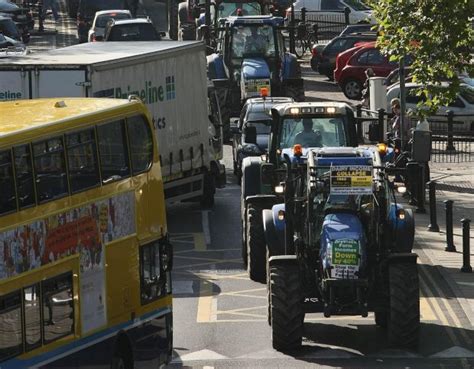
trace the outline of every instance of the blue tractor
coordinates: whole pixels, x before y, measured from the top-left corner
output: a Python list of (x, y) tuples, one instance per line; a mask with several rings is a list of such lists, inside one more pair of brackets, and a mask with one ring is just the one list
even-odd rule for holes
[(374, 312), (376, 324), (387, 330), (389, 343), (397, 347), (413, 349), (418, 344), (420, 326), (419, 285), (416, 254), (412, 252), (414, 237), (413, 213), (397, 202), (393, 184), (389, 179), (389, 171), (383, 164), (377, 147), (321, 147), (307, 149), (305, 153), (300, 150), (288, 150), (282, 153), (286, 163), (287, 175), (285, 180), (277, 185), (284, 196), (284, 201), (263, 212), (263, 221), (268, 252), (268, 315), (272, 330), (272, 342), (275, 349), (284, 351), (301, 346), (305, 312), (323, 312), (327, 318), (337, 315), (358, 315), (367, 318), (369, 310)]
[(207, 56), (208, 78), (214, 82), (219, 96), (224, 128), (224, 138), (230, 138), (230, 117), (239, 117), (242, 106), (246, 99), (258, 96), (264, 91), (267, 96), (284, 96), (291, 97), (297, 101), (304, 101), (304, 87), (300, 68), (296, 56), (287, 52), (282, 32), (284, 19), (280, 17), (266, 16), (233, 16), (225, 19), (217, 31), (216, 47), (215, 52)]

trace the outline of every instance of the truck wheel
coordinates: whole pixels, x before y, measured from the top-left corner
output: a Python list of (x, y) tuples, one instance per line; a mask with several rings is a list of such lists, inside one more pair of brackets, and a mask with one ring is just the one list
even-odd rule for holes
[(178, 40), (178, 0), (169, 0), (169, 35), (170, 39), (174, 40)]
[(343, 83), (342, 88), (344, 94), (348, 99), (359, 100), (361, 99), (362, 95), (362, 87), (361, 83), (357, 80), (350, 78), (352, 79), (348, 79)]
[(244, 266), (245, 269), (247, 269), (248, 259), (247, 255), (246, 238), (246, 231), (247, 225), (246, 227), (247, 217), (247, 212), (246, 208), (242, 210), (241, 220), (242, 232), (242, 240), (241, 251), (242, 259)]
[(270, 310), (272, 333), (272, 344), (274, 349), (281, 351), (295, 349), (301, 346), (302, 340), (304, 317), (299, 270), (296, 265), (276, 265), (270, 267), (270, 290), (271, 294), (270, 301)]
[(387, 328), (388, 322), (388, 313), (385, 311), (376, 311), (374, 315), (375, 315), (375, 319), (376, 325), (380, 326), (382, 328)]
[(286, 85), (286, 91), (285, 95), (288, 97), (292, 97), (295, 101), (300, 102), (305, 101), (305, 94), (304, 89), (299, 88), (295, 86), (288, 85), (287, 87)]
[(214, 202), (214, 197), (216, 188), (215, 183), (215, 178), (212, 172), (208, 171), (204, 176), (203, 185), (203, 193), (201, 199), (201, 206), (204, 208), (209, 208), (213, 207), (215, 200)]
[(264, 283), (266, 278), (266, 247), (262, 219), (262, 209), (250, 203), (247, 210), (247, 232), (246, 236), (247, 240), (247, 261), (248, 259), (247, 267), (248, 273), (251, 280)]
[(398, 263), (390, 265), (389, 270), (390, 306), (388, 317), (388, 334), (389, 342), (397, 347), (410, 348), (416, 347), (418, 343), (420, 323), (419, 292), (419, 283), (417, 265), (416, 263)]
[(271, 290), (270, 275), (270, 271), (269, 260), (270, 256), (268, 248), (266, 248), (266, 260), (267, 290), (267, 299), (268, 303), (267, 308), (267, 321), (269, 326), (271, 326)]

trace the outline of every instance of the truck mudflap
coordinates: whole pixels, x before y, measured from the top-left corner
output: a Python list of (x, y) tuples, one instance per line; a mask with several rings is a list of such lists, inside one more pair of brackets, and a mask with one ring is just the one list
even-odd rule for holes
[(219, 188), (224, 188), (226, 185), (226, 174), (225, 165), (219, 162), (218, 162), (217, 166), (218, 172), (216, 178), (216, 187)]

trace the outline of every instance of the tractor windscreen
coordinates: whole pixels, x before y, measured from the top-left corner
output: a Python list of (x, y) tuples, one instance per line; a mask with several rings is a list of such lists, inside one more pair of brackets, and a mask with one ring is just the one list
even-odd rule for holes
[(218, 10), (218, 18), (226, 18), (230, 16), (239, 16), (237, 15), (245, 16), (262, 15), (261, 5), (257, 2), (250, 2), (246, 3), (238, 2), (224, 2), (219, 5)]
[(232, 59), (240, 60), (247, 57), (276, 57), (275, 41), (273, 29), (270, 25), (254, 24), (256, 25), (250, 24), (249, 25), (237, 26), (233, 27), (232, 32)]
[(303, 147), (337, 147), (348, 146), (348, 141), (346, 137), (344, 128), (345, 124), (343, 117), (321, 117), (317, 118), (306, 117), (302, 118), (285, 118), (280, 129), (280, 149), (290, 148), (299, 143)]

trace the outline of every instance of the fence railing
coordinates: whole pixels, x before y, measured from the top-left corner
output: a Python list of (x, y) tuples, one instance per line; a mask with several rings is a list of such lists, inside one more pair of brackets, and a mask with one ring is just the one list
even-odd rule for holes
[(328, 41), (339, 35), (346, 26), (350, 24), (349, 15), (350, 10), (348, 9), (341, 11), (309, 11), (304, 8), (294, 12), (295, 20), (296, 23), (304, 23), (308, 28), (312, 28), (313, 25), (317, 25), (316, 30), (316, 38), (318, 42), (324, 41)]
[[(449, 110), (446, 115), (435, 115), (427, 118), (432, 132), (431, 149), (431, 161), (441, 163), (451, 163), (474, 162), (474, 127), (471, 127), (471, 122), (474, 122), (474, 115), (465, 115), (455, 114)], [(359, 105), (356, 110), (357, 131), (360, 142), (367, 144), (386, 141), (386, 133), (390, 131), (390, 122), (393, 116), (389, 114), (383, 109), (376, 111), (372, 111), (364, 109)], [(415, 128), (419, 118), (410, 117), (405, 128), (411, 130)]]

